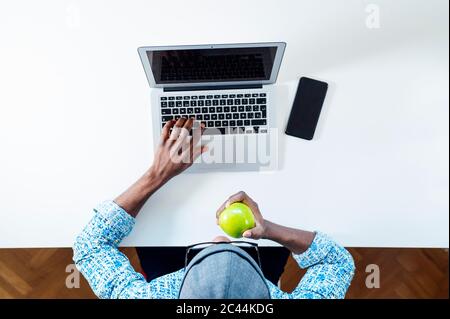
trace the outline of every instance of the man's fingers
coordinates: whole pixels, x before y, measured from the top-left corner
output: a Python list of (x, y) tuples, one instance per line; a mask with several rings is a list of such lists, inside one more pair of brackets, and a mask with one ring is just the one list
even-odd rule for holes
[(192, 118), (190, 118), (186, 120), (183, 126), (183, 128), (185, 128), (189, 132), (192, 128), (194, 121), (194, 119)]
[(162, 130), (161, 137), (161, 142), (165, 142), (169, 137), (170, 135), (170, 131), (174, 125), (175, 124), (175, 120), (169, 120), (164, 126)]
[(180, 134), (182, 126), (183, 127), (186, 120), (185, 118), (181, 118), (177, 120), (172, 130), (172, 132), (170, 135), (169, 140), (174, 141), (176, 141)]
[(194, 147), (198, 144), (201, 139), (201, 137), (205, 129), (205, 125), (204, 123), (200, 123), (200, 127), (196, 127), (195, 125), (192, 131), (193, 141), (193, 145)]
[(243, 201), (246, 195), (245, 192), (241, 191), (231, 196), (219, 207), (219, 208), (216, 213), (216, 217), (218, 218), (221, 212), (226, 208), (232, 204), (232, 203), (237, 202)]

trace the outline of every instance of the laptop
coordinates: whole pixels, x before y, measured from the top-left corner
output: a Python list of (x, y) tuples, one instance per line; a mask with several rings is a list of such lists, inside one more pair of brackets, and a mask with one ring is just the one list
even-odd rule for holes
[(198, 158), (188, 171), (194, 172), (211, 171), (249, 171), (270, 170), (276, 168), (277, 163), (275, 95), (273, 91), (273, 85), (276, 81), (284, 53), (286, 44), (281, 42), (274, 43), (258, 43), (174, 46), (150, 46), (137, 48), (151, 91), (151, 108), (154, 146), (157, 145), (162, 128), (167, 121), (184, 117), (196, 118), (196, 126), (202, 123), (206, 126), (201, 142), (208, 145), (208, 151)]

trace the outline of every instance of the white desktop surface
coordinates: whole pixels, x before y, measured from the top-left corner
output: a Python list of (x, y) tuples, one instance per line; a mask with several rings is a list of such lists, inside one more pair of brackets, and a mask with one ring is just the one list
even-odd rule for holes
[[(280, 224), (325, 232), (346, 246), (449, 247), (449, 143), (448, 0), (401, 0), (359, 1), (312, 0), (194, 1), (5, 1), (0, 3), (0, 247), (48, 247), (71, 246), (75, 236), (93, 215), (92, 208), (100, 201), (113, 198), (130, 185), (151, 164), (153, 151), (150, 123), (150, 91), (136, 50), (138, 46), (155, 45), (285, 41), (287, 47), (276, 87), (279, 97), (277, 104), (279, 122), (285, 125), (299, 76), (307, 76), (328, 81), (330, 87), (315, 139), (308, 141), (281, 135), (279, 155), (280, 169), (270, 173), (215, 173), (178, 176), (158, 191), (143, 208), (135, 228), (123, 245), (136, 246), (183, 245), (208, 240), (221, 233), (214, 220), (215, 210), (229, 195), (243, 189), (258, 202), (265, 217)], [(380, 28), (371, 29), (366, 26), (366, 6), (372, 3), (379, 6)]]

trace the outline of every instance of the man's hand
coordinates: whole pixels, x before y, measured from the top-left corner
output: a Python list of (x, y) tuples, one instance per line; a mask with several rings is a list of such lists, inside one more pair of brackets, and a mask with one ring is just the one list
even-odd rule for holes
[(237, 202), (241, 202), (249, 206), (252, 211), (255, 218), (255, 227), (243, 233), (243, 237), (255, 239), (269, 239), (274, 241), (289, 249), (293, 253), (298, 254), (304, 252), (311, 244), (315, 237), (315, 233), (298, 229), (286, 227), (276, 224), (264, 219), (256, 202), (252, 199), (244, 192), (241, 191), (229, 197), (227, 201), (216, 211), (216, 222), (218, 225), (218, 219), (221, 212), (233, 203)]
[(185, 118), (181, 118), (177, 121), (173, 120), (166, 123), (162, 130), (162, 134), (158, 148), (155, 153), (154, 161), (150, 169), (150, 173), (155, 176), (162, 179), (164, 182), (186, 170), (201, 154), (207, 150), (207, 146), (198, 145), (200, 140), (202, 128), (194, 129), (193, 136), (189, 135), (195, 121), (191, 118), (186, 120)]
[(207, 150), (206, 146), (197, 145), (199, 144), (203, 127), (193, 130), (193, 137), (189, 134), (193, 126), (194, 120), (181, 118), (177, 121), (169, 121), (163, 128), (160, 142), (158, 148), (155, 153), (154, 161), (149, 170), (125, 192), (115, 199), (115, 202), (132, 216), (135, 217), (139, 212), (141, 208), (150, 196), (170, 179), (179, 174), (192, 165), (196, 158), (202, 153)]
[(236, 202), (241, 202), (245, 204), (250, 207), (255, 219), (255, 227), (251, 229), (244, 232), (242, 236), (248, 238), (257, 239), (266, 238), (266, 222), (263, 217), (260, 211), (257, 203), (252, 199), (245, 193), (245, 192), (241, 191), (229, 197), (225, 203), (221, 205), (221, 207), (217, 210), (216, 215), (216, 223), (218, 224), (219, 215), (224, 209), (228, 207), (232, 204)]

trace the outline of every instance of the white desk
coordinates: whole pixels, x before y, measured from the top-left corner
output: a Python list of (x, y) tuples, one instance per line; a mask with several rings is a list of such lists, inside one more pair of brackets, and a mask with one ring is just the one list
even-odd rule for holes
[[(315, 141), (310, 142), (285, 136), (280, 141), (280, 169), (274, 173), (258, 173), (183, 175), (170, 182), (149, 201), (138, 218), (136, 227), (124, 245), (182, 245), (210, 239), (221, 232), (215, 224), (214, 213), (219, 204), (231, 193), (243, 188), (258, 201), (265, 217), (279, 223), (301, 228), (323, 230), (347, 246), (449, 247), (449, 147), (448, 0), (302, 1), (240, 1), (183, 1), (29, 1), (2, 1), (0, 10), (0, 247), (31, 247), (70, 246), (75, 236), (91, 217), (93, 206), (102, 200), (113, 198), (126, 188), (150, 165), (152, 157), (149, 88), (135, 48), (142, 45), (285, 41), (288, 45), (276, 88), (281, 96), (277, 106), (280, 123), (285, 123), (299, 76), (315, 77), (331, 83)], [(366, 5), (376, 3), (380, 10), (380, 29), (366, 27)]]

